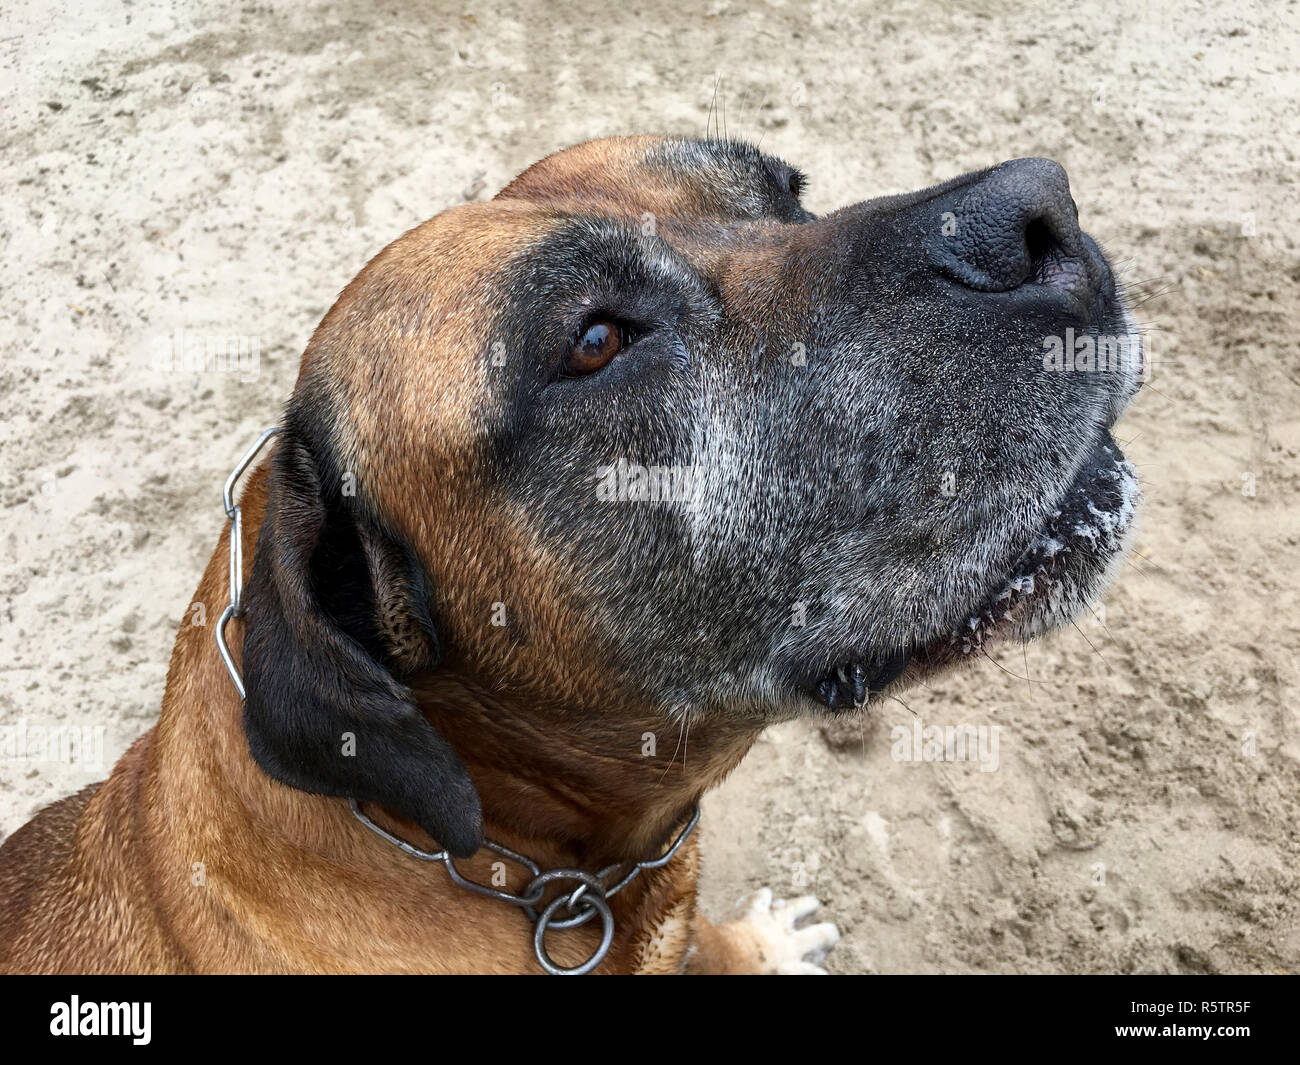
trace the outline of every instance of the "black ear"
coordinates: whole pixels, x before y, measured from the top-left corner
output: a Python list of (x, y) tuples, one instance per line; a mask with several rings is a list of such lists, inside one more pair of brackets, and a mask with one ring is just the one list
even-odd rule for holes
[(483, 843), (480, 800), (462, 761), (422, 714), (396, 675), (435, 664), (440, 650), (429, 617), (421, 566), (373, 520), (355, 495), (345, 495), (333, 464), (289, 425), (278, 442), (271, 471), (268, 503), (245, 596), (243, 663), (246, 694), (243, 725), (255, 761), (271, 778), (307, 792), (372, 801), (412, 819), (456, 857), (471, 855)]

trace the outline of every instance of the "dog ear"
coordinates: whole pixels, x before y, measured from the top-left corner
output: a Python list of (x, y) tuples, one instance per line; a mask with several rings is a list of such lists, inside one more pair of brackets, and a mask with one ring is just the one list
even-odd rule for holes
[(413, 820), (455, 856), (469, 856), (483, 843), (480, 799), (460, 758), (423, 715), (399, 677), (436, 664), (441, 650), (430, 619), (422, 569), (413, 556), (384, 531), (355, 495), (345, 495), (333, 464), (289, 425), (281, 436), (273, 458), (268, 503), (245, 596), (243, 663), (246, 692), (243, 723), (253, 758), (270, 777), (305, 792), (373, 801)]

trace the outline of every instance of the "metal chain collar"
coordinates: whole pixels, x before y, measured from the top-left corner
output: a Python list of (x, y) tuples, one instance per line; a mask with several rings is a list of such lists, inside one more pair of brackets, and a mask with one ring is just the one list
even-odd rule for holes
[[(612, 863), (594, 874), (575, 868), (559, 868), (543, 871), (530, 859), (496, 842), (484, 841), (484, 848), (526, 869), (533, 877), (519, 895), (473, 881), (461, 874), (448, 851), (427, 852), (382, 828), (365, 815), (355, 797), (348, 801), (355, 818), (378, 835), (419, 861), (443, 863), (451, 880), (460, 887), (480, 895), (519, 907), (534, 923), (533, 946), (538, 962), (551, 975), (582, 975), (592, 971), (606, 958), (613, 941), (614, 919), (608, 900), (635, 880), (644, 870), (661, 868), (671, 860), (695, 828), (701, 815), (698, 805), (693, 808), (691, 816), (667, 850), (657, 858), (645, 861)], [(214, 635), (221, 658), (242, 700), (245, 696), (244, 682), (224, 636), (229, 619), (243, 616), (243, 592), (242, 511), (234, 501), (234, 487), (267, 442), (281, 430), (274, 426), (264, 431), (231, 472), (223, 487), (223, 506), (230, 524), (229, 553), (229, 603), (218, 619)], [(547, 931), (580, 927), (600, 915), (603, 933), (599, 944), (584, 963), (566, 968), (555, 963), (544, 947)], [(576, 882), (574, 890), (557, 896), (539, 912), (537, 908), (551, 883)], [(614, 879), (616, 872), (630, 866), (622, 876)], [(562, 905), (569, 916), (558, 916)]]

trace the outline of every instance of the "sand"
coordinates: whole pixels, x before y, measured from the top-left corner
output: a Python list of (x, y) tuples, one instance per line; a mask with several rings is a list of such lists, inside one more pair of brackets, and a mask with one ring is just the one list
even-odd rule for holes
[[(172, 637), (221, 526), (220, 483), (247, 442), (276, 418), (313, 325), (367, 258), (402, 231), (449, 205), (489, 196), (531, 161), (575, 141), (622, 132), (702, 133), (718, 86), (727, 128), (806, 169), (812, 210), (917, 187), (1015, 156), (1049, 155), (1068, 167), (1084, 224), (1124, 267), (1150, 338), (1155, 372), (1119, 431), (1148, 496), (1136, 554), (1094, 618), (1025, 649), (1011, 646), (849, 723), (798, 722), (773, 729), (705, 808), (703, 902), (716, 917), (754, 886), (818, 894), (846, 935), (828, 963), (841, 972), (1276, 972), (1300, 967), (1300, 725), (1296, 692), (1300, 368), (1297, 353), (1297, 4), (1289, 3), (870, 4), (712, 3), (704, 6), (508, 3), (441, 8), (409, 3), (90, 3), (39, 0), (5, 4), (0, 44), (3, 81), (0, 500), (0, 725), (89, 729), (85, 760), (0, 759), (0, 832), (12, 831), (43, 805), (95, 779), (157, 716)], [(998, 727), (998, 764), (895, 761), (891, 729), (921, 724)], [(245, 372), (199, 372), (166, 363), (178, 336), (243, 338)]]

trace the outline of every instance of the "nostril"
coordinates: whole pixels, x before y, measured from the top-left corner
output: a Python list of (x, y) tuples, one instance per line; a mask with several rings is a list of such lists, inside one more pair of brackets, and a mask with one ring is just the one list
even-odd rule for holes
[(1037, 272), (1037, 267), (1046, 257), (1051, 250), (1056, 246), (1056, 242), (1046, 222), (1039, 218), (1034, 218), (1026, 226), (1023, 235), (1027, 254), (1031, 267), (1031, 276)]
[(1024, 230), (1023, 237), (1028, 267), (1026, 280), (1039, 284), (1048, 283), (1062, 259), (1060, 244), (1046, 221), (1041, 218), (1034, 218), (1029, 221)]
[(1084, 263), (1076, 256), (1071, 255), (1063, 246), (1049, 222), (1040, 216), (1031, 220), (1025, 227), (1023, 234), (1027, 263), (1027, 273), (1025, 280), (1033, 284), (1063, 288), (1074, 287), (1086, 273)]

